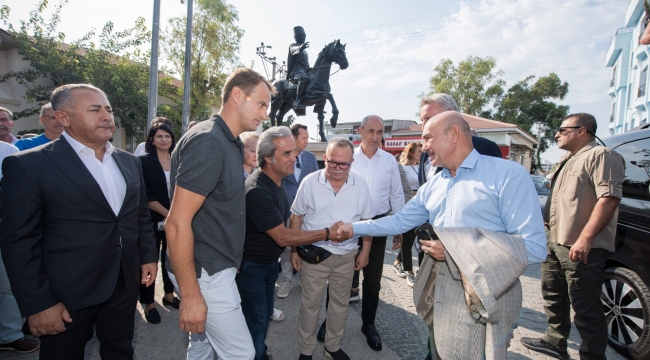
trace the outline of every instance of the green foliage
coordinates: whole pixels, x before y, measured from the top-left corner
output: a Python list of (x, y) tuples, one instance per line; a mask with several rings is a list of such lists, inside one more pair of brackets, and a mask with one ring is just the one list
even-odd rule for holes
[[(192, 35), (191, 83), (190, 106), (190, 120), (199, 120), (208, 118), (212, 112), (212, 108), (221, 106), (221, 91), (229, 73), (236, 67), (240, 66), (237, 55), (240, 40), (243, 35), (243, 30), (236, 25), (238, 18), (237, 10), (223, 0), (198, 0), (193, 16)], [(183, 16), (170, 19), (169, 26), (163, 34), (162, 39), (163, 50), (171, 64), (173, 72), (183, 75), (184, 69), (186, 28), (187, 17)], [(180, 115), (180, 108), (182, 104), (182, 89), (177, 89), (174, 99), (177, 110), (165, 109), (169, 112), (177, 111)]]
[(497, 61), (491, 57), (484, 58), (469, 56), (466, 60), (460, 61), (457, 67), (450, 59), (443, 59), (434, 69), (434, 74), (430, 79), (431, 90), (428, 94), (437, 93), (445, 93), (453, 96), (459, 106), (459, 110), (464, 113), (479, 116), (489, 115), (490, 105), (501, 97), (504, 91), (505, 81), (501, 79), (503, 72), (495, 69)]
[(0, 5), (0, 20), (2, 20), (4, 24), (7, 24), (7, 21), (10, 14), (11, 9), (6, 5)]
[[(284, 126), (291, 127), (295, 121), (296, 119), (294, 115), (292, 114), (291, 114), (283, 121), (282, 126)], [(263, 125), (262, 131), (265, 131), (269, 129), (270, 127), (270, 120), (266, 120), (262, 122), (262, 127)]]
[[(102, 89), (107, 95), (120, 126), (124, 127), (127, 136), (136, 136), (142, 140), (142, 130), (146, 124), (149, 68), (149, 54), (141, 52), (139, 48), (150, 41), (151, 35), (142, 18), (138, 19), (132, 28), (115, 32), (113, 22), (106, 23), (97, 37), (93, 28), (81, 38), (67, 43), (65, 34), (57, 31), (60, 20), (60, 13), (67, 0), (63, 0), (55, 7), (52, 17), (46, 22), (42, 16), (48, 5), (48, 0), (41, 0), (31, 12), (29, 20), (20, 22), (20, 28), (17, 30), (10, 26), (9, 31), (19, 42), (19, 53), (32, 65), (28, 69), (16, 72), (11, 72), (0, 76), (0, 82), (12, 79), (27, 87), (25, 98), (40, 105), (47, 102), (53, 89), (63, 84), (76, 83), (90, 83)], [(39, 108), (35, 107), (14, 114), (19, 119), (37, 113)]]
[(539, 78), (534, 82), (535, 76), (529, 76), (514, 85), (504, 92), (506, 84), (501, 78), (503, 71), (495, 71), (497, 61), (491, 57), (482, 58), (470, 56), (456, 67), (450, 59), (444, 59), (434, 68), (434, 74), (430, 80), (431, 90), (428, 94), (437, 93), (446, 93), (453, 96), (458, 103), (461, 112), (486, 118), (493, 118), (497, 120), (518, 125), (522, 129), (536, 136), (539, 142), (537, 156), (533, 164), (533, 171), (541, 166), (539, 155), (556, 142), (554, 135), (556, 130), (569, 112), (569, 106), (556, 104), (567, 96), (569, 86), (567, 82), (562, 82), (555, 72)]
[(569, 106), (556, 104), (555, 101), (563, 100), (568, 92), (569, 84), (561, 80), (554, 72), (548, 75), (540, 77), (533, 83), (535, 76), (530, 76), (510, 87), (505, 95), (499, 102), (496, 118), (501, 121), (515, 124), (538, 137), (539, 145), (535, 167), (540, 165), (539, 155), (548, 149), (548, 147), (556, 142), (554, 135), (561, 122), (569, 113)]

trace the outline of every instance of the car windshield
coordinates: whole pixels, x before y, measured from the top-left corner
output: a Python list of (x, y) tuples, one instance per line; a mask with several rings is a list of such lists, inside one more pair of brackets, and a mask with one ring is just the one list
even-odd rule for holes
[(543, 177), (533, 177), (532, 179), (534, 183), (538, 195), (549, 195), (550, 193), (550, 180), (547, 179)]

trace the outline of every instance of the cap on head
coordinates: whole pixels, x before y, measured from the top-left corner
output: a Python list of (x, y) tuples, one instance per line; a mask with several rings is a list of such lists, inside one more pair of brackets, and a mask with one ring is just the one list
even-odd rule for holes
[(302, 26), (297, 26), (293, 28), (294, 37), (295, 36), (301, 34), (301, 35), (305, 35), (305, 31)]

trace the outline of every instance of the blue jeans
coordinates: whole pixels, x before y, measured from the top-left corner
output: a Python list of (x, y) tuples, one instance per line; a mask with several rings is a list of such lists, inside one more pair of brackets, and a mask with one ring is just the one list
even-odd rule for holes
[(242, 311), (246, 320), (247, 325), (252, 338), (255, 349), (255, 360), (260, 360), (265, 359), (267, 347), (265, 341), (270, 319), (273, 313), (275, 283), (278, 277), (279, 271), (277, 260), (271, 263), (262, 263), (243, 260), (240, 268), (240, 272), (236, 277), (237, 286), (240, 294)]

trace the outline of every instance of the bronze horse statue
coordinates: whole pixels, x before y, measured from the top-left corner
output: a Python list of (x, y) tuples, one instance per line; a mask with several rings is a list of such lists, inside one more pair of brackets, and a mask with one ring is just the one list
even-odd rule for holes
[[(327, 141), (324, 131), (324, 109), (326, 101), (328, 99), (332, 107), (332, 116), (329, 122), (333, 128), (336, 127), (339, 112), (332, 95), (329, 83), (330, 72), (332, 63), (338, 64), (341, 69), (345, 69), (349, 66), (345, 51), (345, 44), (341, 44), (340, 40), (336, 40), (325, 46), (323, 50), (319, 53), (318, 57), (313, 67), (309, 69), (308, 76), (310, 80), (309, 84), (302, 102), (304, 106), (314, 106), (314, 112), (318, 114), (320, 141)], [(270, 116), (271, 126), (275, 126), (277, 121), (277, 125), (281, 126), (285, 115), (291, 109), (296, 97), (296, 84), (290, 81), (283, 79), (279, 79), (273, 84), (278, 92), (273, 96), (271, 102)], [(303, 107), (294, 111), (298, 117), (305, 114), (305, 108)]]

